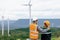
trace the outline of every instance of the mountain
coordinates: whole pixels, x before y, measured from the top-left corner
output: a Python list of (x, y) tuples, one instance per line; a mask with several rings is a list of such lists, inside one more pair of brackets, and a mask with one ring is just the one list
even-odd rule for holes
[[(6, 20), (4, 20), (4, 28), (5, 30), (8, 29), (8, 21)], [(9, 21), (10, 23), (9, 22), (10, 26), (12, 24), (17, 20), (11, 20)], [(0, 21), (0, 31), (2, 28), (2, 21)], [(10, 29), (12, 28), (11, 26)]]
[[(20, 19), (18, 20), (11, 25), (11, 27), (12, 25), (14, 29), (17, 28), (24, 28), (29, 27), (29, 19)], [(54, 27), (59, 28), (60, 26), (60, 19), (40, 19), (39, 18), (38, 23), (39, 26), (43, 26), (43, 23), (45, 20), (49, 20), (51, 24), (51, 27)], [(52, 24), (53, 24), (53, 25), (52, 26)]]
[(16, 21), (12, 24), (11, 25), (12, 28), (14, 29), (17, 28), (15, 29), (20, 28), (25, 28), (29, 26), (29, 19), (20, 19)]
[[(21, 28), (25, 28), (29, 27), (29, 19), (20, 19), (16, 20), (10, 20), (10, 29), (16, 29)], [(38, 21), (38, 25), (41, 26), (43, 26), (43, 22), (46, 20), (49, 20), (51, 24), (51, 28), (52, 27), (60, 28), (60, 19), (39, 19)], [(5, 26), (4, 24), (5, 29), (7, 29), (7, 20), (5, 20), (4, 22)], [(1, 29), (1, 22), (3, 21), (0, 21), (0, 31)], [(53, 27), (52, 25), (53, 23)]]
[(60, 19), (39, 19), (38, 24), (39, 25), (43, 25), (43, 23), (45, 20), (49, 20), (50, 22), (50, 26), (53, 27), (60, 27)]

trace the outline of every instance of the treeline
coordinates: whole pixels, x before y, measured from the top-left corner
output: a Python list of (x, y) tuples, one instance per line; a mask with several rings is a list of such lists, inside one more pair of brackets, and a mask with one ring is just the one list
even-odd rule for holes
[[(7, 30), (5, 30), (5, 35), (3, 37), (1, 34), (1, 30), (0, 33), (0, 40), (4, 40), (2, 39), (7, 40), (18, 40), (16, 39), (27, 40), (25, 39), (29, 38), (29, 28), (22, 28), (20, 29), (10, 30), (10, 36), (7, 35)], [(60, 37), (60, 28), (51, 28), (52, 32), (52, 38), (55, 38)], [(39, 33), (39, 35), (40, 35), (40, 34)]]

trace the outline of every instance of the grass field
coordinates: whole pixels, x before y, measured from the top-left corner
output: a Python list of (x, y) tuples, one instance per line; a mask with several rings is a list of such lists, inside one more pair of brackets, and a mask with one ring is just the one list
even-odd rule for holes
[[(17, 39), (23, 40), (27, 40), (25, 39), (29, 38), (29, 28), (22, 28), (22, 29), (10, 30), (10, 36), (8, 36), (7, 31), (6, 29), (3, 37), (1, 34), (1, 30), (0, 33), (0, 40), (19, 40)], [(60, 40), (60, 29), (52, 29), (52, 33), (53, 31), (52, 36), (52, 40)], [(39, 38), (40, 38), (40, 37), (39, 36)]]

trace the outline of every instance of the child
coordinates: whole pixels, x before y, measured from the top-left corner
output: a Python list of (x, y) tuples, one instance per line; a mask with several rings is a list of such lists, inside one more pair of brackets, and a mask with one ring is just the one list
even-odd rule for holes
[(44, 32), (42, 32), (41, 36), (41, 40), (51, 40), (51, 32), (50, 27), (50, 23), (47, 19), (45, 22), (44, 20), (44, 25), (43, 29), (45, 29), (49, 28), (50, 29)]

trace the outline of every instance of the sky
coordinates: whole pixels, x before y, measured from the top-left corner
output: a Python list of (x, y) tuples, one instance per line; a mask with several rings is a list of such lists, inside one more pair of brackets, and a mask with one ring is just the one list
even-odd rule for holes
[[(0, 0), (0, 20), (2, 20), (2, 16), (4, 16), (4, 19), (7, 20), (9, 18), (11, 20), (24, 19), (28, 19), (29, 17), (29, 7), (28, 6), (24, 6), (24, 4), (28, 4), (30, 0)], [(41, 19), (60, 19), (60, 0), (31, 0), (31, 5), (32, 3), (31, 10), (31, 17), (34, 18), (35, 17)]]

